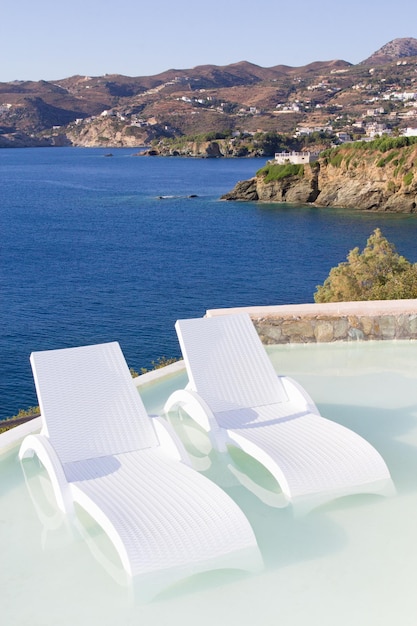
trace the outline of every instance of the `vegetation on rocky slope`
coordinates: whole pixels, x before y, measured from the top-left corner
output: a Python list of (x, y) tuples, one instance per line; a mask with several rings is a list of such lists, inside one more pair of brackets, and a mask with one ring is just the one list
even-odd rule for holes
[(363, 141), (338, 147), (321, 153), (319, 161), (318, 187), (321, 191), (315, 201), (319, 205), (363, 208), (370, 210), (382, 210), (398, 212), (416, 212), (417, 202), (417, 137), (402, 137), (383, 137), (370, 142)]
[(272, 163), (267, 164), (251, 180), (238, 182), (233, 190), (222, 197), (227, 200), (254, 200), (270, 202), (313, 203), (318, 206), (348, 208), (366, 210), (412, 213), (417, 212), (417, 137), (408, 137), (402, 136), (395, 138), (382, 138), (369, 142), (364, 141), (349, 143), (321, 152), (319, 159), (298, 169)]
[[(375, 164), (379, 167), (383, 167), (393, 161), (395, 166), (404, 164), (407, 156), (413, 152), (411, 147), (417, 145), (417, 137), (409, 136), (404, 136), (394, 137), (384, 136), (370, 141), (360, 141), (348, 143), (325, 150), (320, 153), (320, 162), (324, 164), (329, 164), (339, 168), (344, 165), (347, 170), (350, 166), (357, 167), (358, 163), (357, 159), (370, 163), (376, 158)], [(352, 160), (356, 155), (356, 160)], [(408, 151), (404, 148), (410, 148)]]
[(292, 176), (296, 176), (301, 177), (304, 173), (304, 165), (300, 164), (290, 164), (292, 163), (280, 164), (269, 163), (260, 169), (256, 172), (256, 176), (263, 178), (264, 183), (281, 180)]
[[(250, 134), (245, 133), (233, 134), (231, 130), (225, 129), (220, 131), (213, 131), (179, 137), (172, 137), (158, 138), (152, 141), (151, 145), (152, 153), (164, 156), (206, 156), (229, 157), (273, 157), (277, 152), (286, 151), (297, 151), (308, 149), (310, 145), (319, 146), (323, 149), (330, 146), (336, 139), (336, 135), (316, 132), (308, 136), (298, 137), (290, 136), (273, 131)], [(217, 150), (213, 152), (210, 148), (214, 143), (218, 146)]]

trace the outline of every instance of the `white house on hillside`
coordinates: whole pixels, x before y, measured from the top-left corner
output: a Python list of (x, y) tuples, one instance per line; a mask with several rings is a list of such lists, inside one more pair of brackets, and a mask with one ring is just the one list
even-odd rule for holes
[(417, 128), (411, 128), (409, 127), (404, 130), (402, 134), (404, 136), (417, 136)]
[(352, 136), (345, 132), (337, 132), (336, 135), (341, 143), (350, 142), (352, 141)]
[(275, 153), (274, 164), (284, 164), (288, 163), (295, 164), (300, 164), (309, 163), (314, 161), (318, 159), (319, 152), (285, 152)]

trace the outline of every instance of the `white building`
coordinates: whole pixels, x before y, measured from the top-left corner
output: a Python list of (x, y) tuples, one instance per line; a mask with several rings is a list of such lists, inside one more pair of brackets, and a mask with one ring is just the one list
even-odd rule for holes
[(405, 101), (416, 100), (417, 98), (417, 93), (413, 92), (397, 92), (391, 94), (391, 98), (396, 100)]
[(390, 135), (392, 134), (392, 130), (387, 128), (385, 124), (376, 122), (373, 122), (366, 125), (366, 132), (367, 136), (371, 138), (375, 138), (377, 136), (386, 135)]
[(366, 115), (367, 116), (369, 117), (376, 116), (383, 114), (385, 112), (383, 107), (377, 107), (379, 108), (369, 109), (367, 110)]
[(302, 164), (309, 163), (314, 161), (318, 159), (319, 152), (285, 152), (275, 153), (274, 164), (285, 164), (289, 163), (294, 164)]
[(345, 132), (337, 132), (336, 135), (338, 137), (339, 141), (343, 143), (352, 141), (352, 136)]

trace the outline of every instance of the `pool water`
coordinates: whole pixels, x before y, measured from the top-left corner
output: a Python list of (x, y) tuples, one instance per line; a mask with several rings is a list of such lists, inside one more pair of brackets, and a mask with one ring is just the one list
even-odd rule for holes
[[(221, 485), (241, 507), (253, 526), (265, 563), (265, 569), (256, 575), (239, 572), (218, 572), (201, 575), (167, 590), (151, 603), (143, 604), (135, 600), (122, 578), (118, 583), (93, 555), (86, 542), (75, 538), (68, 532), (51, 499), (42, 510), (48, 512), (48, 523), (42, 524), (31, 500), (17, 456), (18, 446), (0, 457), (0, 554), (1, 624), (17, 626), (70, 626), (190, 625), (289, 626), (363, 626), (414, 626), (417, 622), (417, 597), (415, 591), (417, 565), (417, 342), (408, 341), (363, 343), (273, 346), (267, 350), (277, 371), (294, 377), (308, 390), (324, 416), (350, 427), (370, 441), (384, 457), (396, 486), (397, 494), (390, 498), (369, 495), (353, 496), (332, 502), (301, 517), (295, 517), (290, 506), (284, 509), (271, 506), (240, 485), (230, 467), (230, 456), (214, 454), (205, 435), (185, 419), (176, 425), (188, 448), (196, 468)], [(160, 412), (169, 393), (187, 382), (183, 372), (139, 388), (149, 412)], [(247, 463), (246, 468), (259, 485), (261, 497), (268, 493), (272, 504), (280, 489), (263, 469)], [(29, 483), (34, 482), (34, 493), (41, 485), (45, 496), (48, 492), (48, 481), (42, 470), (34, 464), (27, 471)], [(98, 528), (91, 527), (91, 535), (117, 569), (117, 563)], [(246, 460), (235, 458), (243, 468)]]

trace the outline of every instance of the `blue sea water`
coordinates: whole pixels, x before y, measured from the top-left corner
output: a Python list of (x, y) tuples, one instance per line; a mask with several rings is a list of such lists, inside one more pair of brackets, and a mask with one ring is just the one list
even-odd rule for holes
[(411, 262), (417, 262), (417, 217), (269, 204), (222, 202), (218, 199), (239, 180), (250, 178), (266, 159), (234, 159), (226, 160), (136, 157), (134, 149), (112, 149), (113, 157), (107, 158), (103, 149), (52, 148), (0, 150), (0, 217), (1, 247), (0, 420), (37, 403), (29, 362), (31, 351), (119, 340), (129, 365), (137, 370), (162, 356), (180, 356), (174, 326), (176, 318), (203, 315), (208, 308), (312, 302), (316, 285), (322, 283), (332, 267), (345, 260), (348, 251), (355, 246), (363, 247), (376, 226)]

